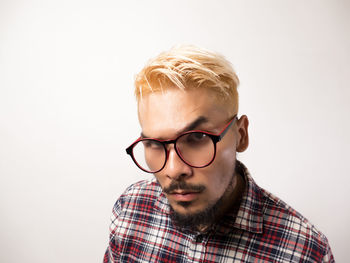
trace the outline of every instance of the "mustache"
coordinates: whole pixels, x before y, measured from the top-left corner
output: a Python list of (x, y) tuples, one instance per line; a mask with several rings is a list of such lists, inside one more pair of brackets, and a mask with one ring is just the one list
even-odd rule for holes
[(201, 192), (205, 190), (207, 188), (203, 185), (197, 184), (199, 185), (191, 184), (187, 184), (187, 183), (183, 181), (178, 181), (180, 182), (172, 182), (168, 187), (164, 187), (162, 191), (168, 194), (175, 190), (184, 190), (188, 191)]

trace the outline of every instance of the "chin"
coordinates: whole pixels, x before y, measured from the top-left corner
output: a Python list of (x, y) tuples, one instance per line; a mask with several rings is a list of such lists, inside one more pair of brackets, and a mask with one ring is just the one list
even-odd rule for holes
[(187, 202), (189, 201), (176, 201), (175, 203), (171, 205), (171, 210), (176, 213), (185, 216), (189, 216), (204, 212), (205, 211), (207, 210), (207, 207), (201, 207), (193, 202), (194, 201)]
[(176, 226), (186, 230), (191, 230), (193, 231), (198, 230), (198, 226), (204, 226), (202, 225), (209, 226), (214, 222), (217, 215), (219, 209), (222, 205), (222, 198), (213, 203), (201, 209), (190, 206), (194, 205), (190, 202), (177, 202), (175, 208), (172, 206), (170, 206), (171, 213), (170, 214), (171, 219)]

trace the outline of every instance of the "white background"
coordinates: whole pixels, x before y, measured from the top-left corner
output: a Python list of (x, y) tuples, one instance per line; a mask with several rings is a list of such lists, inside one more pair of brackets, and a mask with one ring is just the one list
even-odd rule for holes
[(350, 239), (349, 142), (350, 21), (350, 1), (280, 1), (184, 1), (49, 0), (0, 0), (0, 261), (6, 263), (21, 262), (46, 263), (101, 262), (108, 240), (109, 217), (115, 200), (128, 185), (147, 176), (137, 169), (125, 153), (125, 149), (139, 134), (133, 90), (133, 77), (143, 66), (148, 59), (177, 44), (194, 44), (222, 53), (231, 61), (240, 78), (241, 114), (247, 114), (250, 120), (250, 147), (240, 157), (250, 169), (258, 184), (277, 195), (303, 214), (327, 236), (337, 262), (347, 262)]

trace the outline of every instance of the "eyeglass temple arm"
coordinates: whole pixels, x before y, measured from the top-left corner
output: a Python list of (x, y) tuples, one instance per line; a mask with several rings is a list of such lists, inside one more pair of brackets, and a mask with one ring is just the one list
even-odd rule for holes
[(230, 127), (234, 124), (237, 119), (237, 115), (236, 114), (233, 118), (227, 125), (220, 133), (219, 136), (219, 140), (217, 141), (220, 141), (228, 131)]

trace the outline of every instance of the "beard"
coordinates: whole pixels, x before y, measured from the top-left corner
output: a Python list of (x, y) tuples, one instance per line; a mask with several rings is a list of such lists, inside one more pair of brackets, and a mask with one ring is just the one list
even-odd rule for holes
[[(184, 231), (200, 231), (200, 229), (207, 229), (217, 220), (219, 215), (223, 212), (221, 209), (228, 200), (224, 200), (228, 197), (227, 196), (233, 189), (233, 182), (234, 174), (229, 183), (222, 196), (217, 200), (213, 202), (208, 204), (204, 210), (193, 213), (183, 214), (178, 212), (174, 210), (170, 204), (170, 218), (176, 227), (177, 227)], [(199, 185), (191, 185), (181, 181), (172, 184), (168, 187), (162, 190), (166, 193), (169, 193), (175, 189), (188, 190), (204, 191), (206, 189), (205, 186)], [(191, 202), (180, 201), (176, 203), (185, 208), (191, 206)]]
[[(214, 203), (210, 204), (203, 210), (195, 213), (189, 214), (184, 214), (176, 212), (170, 205), (170, 217), (175, 226), (183, 230), (194, 231), (198, 231), (202, 227), (206, 227), (210, 226), (214, 223), (217, 218), (218, 212), (223, 203), (223, 199), (224, 195)], [(184, 207), (187, 207), (191, 205), (191, 202), (178, 202), (178, 204)]]

